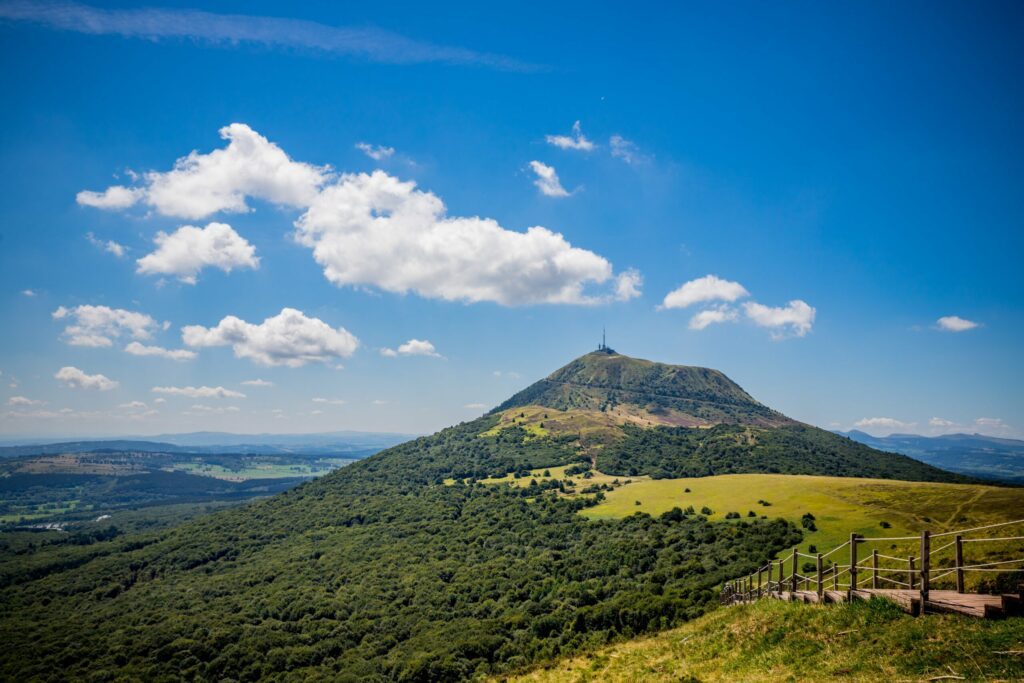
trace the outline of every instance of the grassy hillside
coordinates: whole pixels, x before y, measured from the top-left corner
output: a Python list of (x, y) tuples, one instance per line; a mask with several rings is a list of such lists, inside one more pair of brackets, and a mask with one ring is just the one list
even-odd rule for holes
[(900, 612), (893, 604), (880, 600), (860, 604), (815, 606), (766, 600), (753, 604), (721, 608), (682, 627), (647, 638), (617, 644), (510, 679), (522, 683), (684, 682), (865, 681), (935, 680), (942, 676), (961, 676), (966, 680), (1007, 681), (1024, 679), (1024, 655), (1000, 653), (1024, 651), (1024, 630), (1019, 619), (988, 621), (953, 615), (934, 615), (916, 619)]
[[(727, 513), (738, 512), (744, 520), (751, 510), (757, 516), (780, 517), (799, 523), (802, 516), (809, 512), (814, 515), (816, 531), (805, 530), (800, 549), (805, 553), (812, 544), (822, 553), (846, 541), (852, 531), (870, 537), (913, 535), (925, 528), (940, 531), (985, 525), (1024, 517), (1024, 489), (992, 486), (900, 481), (857, 478), (763, 474), (737, 474), (687, 479), (639, 480), (606, 492), (604, 501), (580, 513), (594, 519), (624, 517), (640, 511), (656, 516), (676, 507), (711, 508), (710, 520), (724, 520)], [(763, 506), (758, 501), (767, 501), (771, 506)], [(882, 528), (882, 522), (888, 523), (891, 528)]]

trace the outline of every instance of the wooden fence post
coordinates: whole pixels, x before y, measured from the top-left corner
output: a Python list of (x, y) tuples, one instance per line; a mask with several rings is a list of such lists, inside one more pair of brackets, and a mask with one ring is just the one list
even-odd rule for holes
[(878, 580), (879, 576), (878, 567), (878, 552), (875, 548), (872, 553), (872, 589), (878, 589)]
[(760, 598), (762, 593), (762, 579), (763, 567), (758, 569), (757, 592), (758, 598)]
[(921, 567), (920, 571), (921, 575), (920, 593), (921, 599), (921, 609), (923, 615), (925, 608), (925, 604), (928, 600), (930, 587), (929, 582), (930, 558), (930, 531), (924, 530), (921, 534)]
[(964, 579), (963, 562), (962, 539), (962, 535), (957, 535), (955, 538), (955, 556), (956, 578), (956, 589), (958, 593), (964, 593)]
[(776, 591), (780, 598), (783, 591), (784, 573), (784, 560), (780, 559), (777, 561), (778, 573), (778, 581), (776, 587)]
[(796, 547), (794, 547), (792, 553), (792, 567), (791, 588), (791, 592), (795, 593), (797, 591), (798, 573), (798, 551)]
[(908, 581), (909, 589), (913, 590), (915, 583), (915, 557), (911, 555), (908, 559)]
[(824, 590), (823, 567), (822, 553), (817, 553), (816, 559), (817, 581), (817, 594), (820, 600), (822, 598)]
[(850, 589), (851, 593), (849, 597), (852, 603), (852, 591), (857, 590), (857, 539), (858, 537), (856, 533), (851, 533), (850, 538), (850, 564), (849, 568), (850, 580)]
[(832, 572), (833, 590), (837, 592), (839, 587), (838, 584), (838, 564), (834, 563), (832, 565)]

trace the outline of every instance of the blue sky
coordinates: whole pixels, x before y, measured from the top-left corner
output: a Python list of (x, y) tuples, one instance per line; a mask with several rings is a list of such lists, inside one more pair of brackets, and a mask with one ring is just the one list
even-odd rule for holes
[(0, 1), (0, 178), (0, 317), (0, 435), (13, 436), (144, 434), (201, 430), (298, 432), (352, 429), (427, 432), (475, 416), (595, 345), (606, 325), (611, 346), (628, 355), (721, 369), (766, 404), (815, 425), (876, 433), (969, 431), (1020, 437), (1024, 423), (1022, 229), (1022, 12), (1013, 3), (707, 4), (664, 5), (419, 3), (159, 5), (159, 9)]

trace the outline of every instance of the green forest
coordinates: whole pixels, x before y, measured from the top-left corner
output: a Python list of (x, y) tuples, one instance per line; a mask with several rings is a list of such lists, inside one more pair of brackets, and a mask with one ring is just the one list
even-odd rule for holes
[[(565, 440), (530, 438), (514, 428), (481, 438), (497, 419), (489, 416), (400, 446), (274, 497), (202, 517), (170, 529), (104, 538), (1, 558), (0, 636), (7, 645), (0, 656), (0, 678), (24, 680), (111, 679), (300, 679), (438, 681), (512, 670), (586, 647), (679, 624), (706, 611), (717, 600), (716, 585), (753, 568), (801, 537), (787, 522), (758, 520), (731, 525), (711, 524), (698, 515), (634, 516), (618, 521), (588, 521), (575, 513), (589, 501), (562, 498), (554, 491), (487, 486), (471, 478), (522, 468), (560, 465), (578, 457)], [(444, 479), (465, 477), (470, 483), (443, 484)]]

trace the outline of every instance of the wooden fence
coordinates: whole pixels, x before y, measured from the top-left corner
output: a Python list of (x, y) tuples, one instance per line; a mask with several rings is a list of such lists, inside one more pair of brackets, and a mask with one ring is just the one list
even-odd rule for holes
[[(818, 602), (845, 600), (879, 595), (892, 598), (914, 613), (932, 610), (959, 611), (993, 616), (998, 610), (985, 607), (987, 601), (955, 596), (978, 595), (965, 590), (965, 576), (977, 573), (1017, 573), (1024, 579), (1024, 551), (1018, 546), (1016, 558), (981, 561), (966, 559), (973, 544), (1009, 544), (1024, 540), (1024, 535), (989, 537), (978, 534), (994, 529), (1024, 524), (1024, 519), (936, 534), (924, 529), (918, 536), (887, 537), (866, 537), (852, 532), (849, 540), (825, 553), (806, 554), (794, 547), (788, 557), (770, 561), (755, 572), (725, 584), (722, 593), (722, 603), (743, 602), (768, 597)], [(876, 544), (904, 544), (910, 542), (920, 546), (918, 554), (899, 557), (880, 552)], [(1003, 596), (1000, 609), (1007, 611), (1008, 600), (1015, 608), (1020, 606), (1020, 587), (1016, 596)], [(944, 590), (940, 596), (933, 595), (936, 582), (955, 586), (955, 590)], [(814, 568), (809, 571), (800, 567), (801, 559)]]

